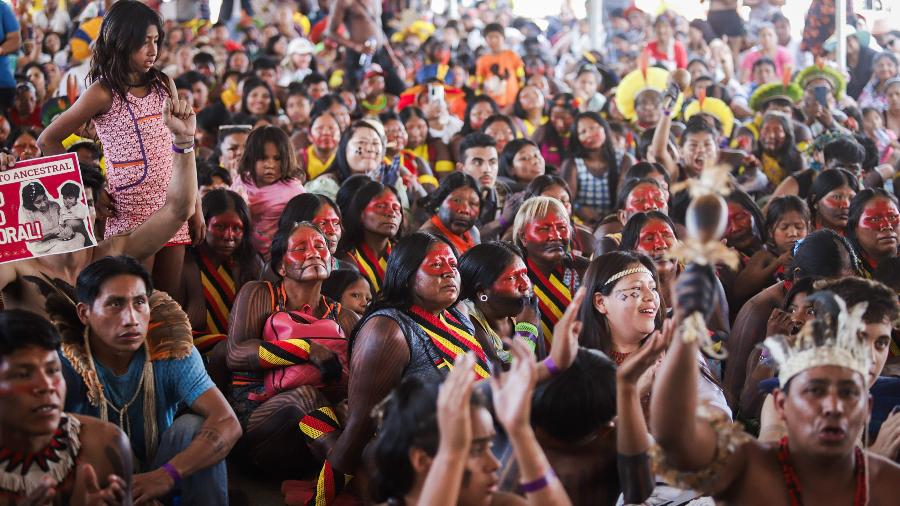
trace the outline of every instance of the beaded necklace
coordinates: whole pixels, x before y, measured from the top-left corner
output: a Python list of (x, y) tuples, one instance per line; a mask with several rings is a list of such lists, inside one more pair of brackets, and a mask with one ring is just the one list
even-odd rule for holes
[[(782, 469), (783, 478), (788, 489), (788, 493), (791, 506), (802, 506), (804, 503), (802, 495), (802, 491), (799, 479), (790, 461), (790, 455), (788, 443), (788, 437), (781, 438), (779, 449), (777, 456)], [(855, 449), (855, 488), (853, 506), (863, 506), (867, 504), (866, 465), (862, 450), (857, 446)]]

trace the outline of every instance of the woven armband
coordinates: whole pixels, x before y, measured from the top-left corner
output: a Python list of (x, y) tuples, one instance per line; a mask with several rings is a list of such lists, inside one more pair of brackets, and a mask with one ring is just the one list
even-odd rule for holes
[(716, 452), (713, 460), (707, 468), (696, 471), (688, 472), (679, 471), (669, 466), (664, 451), (656, 443), (651, 447), (649, 452), (653, 462), (653, 472), (662, 477), (665, 482), (680, 488), (701, 491), (710, 490), (717, 482), (718, 476), (725, 466), (728, 460), (740, 447), (754, 438), (745, 432), (741, 424), (730, 420), (725, 414), (718, 411), (710, 411), (707, 405), (700, 405), (697, 416), (707, 420), (716, 432), (717, 438)]
[(303, 433), (310, 441), (318, 439), (340, 428), (336, 415), (332, 408), (324, 406), (311, 412), (302, 418), (299, 424), (300, 429)]
[(306, 503), (307, 506), (326, 506), (334, 503), (335, 499), (352, 479), (352, 475), (347, 475), (333, 469), (330, 463), (326, 460), (317, 478), (315, 494)]
[(303, 339), (287, 339), (287, 340), (275, 342), (265, 342), (261, 344), (258, 353), (261, 367), (265, 369), (276, 368), (294, 365), (303, 364), (309, 362), (309, 354), (310, 346), (308, 341)]

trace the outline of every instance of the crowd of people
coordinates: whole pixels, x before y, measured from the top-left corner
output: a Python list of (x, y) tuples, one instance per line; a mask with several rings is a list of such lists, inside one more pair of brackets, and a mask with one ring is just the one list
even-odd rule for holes
[(848, 4), (845, 72), (836, 62), (835, 0), (813, 0), (799, 38), (776, 0), (736, 0), (711, 0), (704, 20), (605, 1), (603, 49), (592, 48), (589, 23), (564, 10), (545, 21), (514, 17), (507, 1), (477, 1), (454, 20), (408, 0), (226, 1), (212, 22), (208, 2), (187, 2), (194, 11), (175, 20), (160, 15), (160, 2), (131, 0), (19, 1), (0, 7), (0, 171), (37, 157), (75, 153), (88, 208), (77, 185), (61, 189), (62, 207), (39, 184), (23, 189), (22, 217), (42, 224), (54, 241), (29, 241), (30, 259), (0, 264), (0, 505), (247, 504), (252, 500), (228, 475), (279, 483), (286, 504), (532, 505), (605, 504), (893, 504), (900, 495), (900, 270), (900, 27), (858, 16)]

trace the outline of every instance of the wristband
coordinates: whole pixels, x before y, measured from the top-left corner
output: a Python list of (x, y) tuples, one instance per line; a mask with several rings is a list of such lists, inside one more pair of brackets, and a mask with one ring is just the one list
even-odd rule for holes
[(508, 223), (506, 219), (501, 214), (497, 219), (498, 223), (500, 224), (501, 228), (505, 229), (508, 227)]
[(182, 481), (182, 477), (175, 467), (170, 463), (164, 463), (161, 467), (172, 479), (174, 483), (172, 487), (178, 487)]
[(194, 150), (194, 145), (192, 142), (188, 147), (184, 148), (180, 148), (175, 144), (173, 142), (172, 147), (172, 151), (175, 153), (181, 154), (185, 154), (192, 153)]
[(538, 337), (538, 330), (537, 326), (531, 323), (526, 321), (521, 322), (516, 322), (514, 329), (517, 334), (522, 334), (524, 338), (525, 335), (530, 336), (531, 339)]
[(552, 376), (556, 376), (562, 372), (551, 356), (547, 356), (543, 361), (543, 363), (548, 370)]
[(537, 492), (548, 486), (551, 480), (556, 477), (552, 467), (542, 476), (530, 482), (520, 484), (519, 489), (521, 492), (527, 494)]

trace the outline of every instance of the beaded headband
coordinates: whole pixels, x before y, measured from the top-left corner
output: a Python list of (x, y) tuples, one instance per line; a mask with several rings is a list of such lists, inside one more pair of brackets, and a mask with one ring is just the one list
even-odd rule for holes
[(626, 276), (637, 273), (644, 273), (648, 274), (652, 276), (652, 272), (645, 267), (641, 266), (642, 267), (637, 267), (626, 269), (617, 273), (612, 276), (605, 282), (603, 286), (606, 286)]

